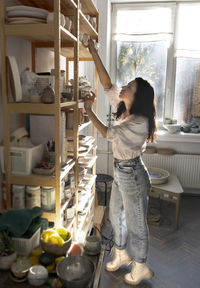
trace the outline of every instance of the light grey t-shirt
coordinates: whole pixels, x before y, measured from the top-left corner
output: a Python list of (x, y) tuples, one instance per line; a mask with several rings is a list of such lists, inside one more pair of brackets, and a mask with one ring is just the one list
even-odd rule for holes
[[(132, 159), (141, 155), (141, 153), (145, 151), (146, 145), (146, 138), (148, 135), (148, 118), (143, 116), (131, 115), (123, 120), (117, 120), (114, 126), (109, 127), (107, 131), (107, 139), (112, 142), (113, 155), (115, 159), (124, 160)], [(109, 89), (105, 89), (105, 92), (111, 104), (114, 108), (115, 112), (119, 103), (121, 101), (119, 97), (120, 90), (115, 84)]]

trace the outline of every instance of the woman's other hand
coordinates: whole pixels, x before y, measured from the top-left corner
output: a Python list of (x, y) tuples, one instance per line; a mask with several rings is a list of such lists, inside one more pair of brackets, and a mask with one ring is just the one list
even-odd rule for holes
[(89, 110), (91, 110), (95, 99), (95, 94), (92, 92), (89, 93), (91, 94), (87, 94), (84, 98), (84, 106), (86, 111)]

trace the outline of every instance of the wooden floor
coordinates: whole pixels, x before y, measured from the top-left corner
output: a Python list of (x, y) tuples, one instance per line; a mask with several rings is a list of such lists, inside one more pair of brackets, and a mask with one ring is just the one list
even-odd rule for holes
[[(151, 266), (155, 274), (154, 278), (149, 281), (143, 281), (140, 285), (134, 286), (140, 288), (200, 288), (200, 197), (184, 197), (181, 199), (180, 210), (180, 226), (178, 231), (173, 231), (173, 217), (175, 210), (173, 203), (160, 202), (163, 216), (163, 222), (160, 227), (153, 226), (149, 226), (150, 234), (150, 245), (147, 263)], [(99, 288), (118, 288), (133, 287), (124, 283), (123, 278), (128, 269), (123, 266), (121, 269), (115, 272), (107, 272), (104, 268), (102, 271)], [(105, 235), (110, 236), (111, 233), (110, 224), (102, 227), (102, 233)], [(104, 266), (111, 259), (108, 251), (104, 261)]]

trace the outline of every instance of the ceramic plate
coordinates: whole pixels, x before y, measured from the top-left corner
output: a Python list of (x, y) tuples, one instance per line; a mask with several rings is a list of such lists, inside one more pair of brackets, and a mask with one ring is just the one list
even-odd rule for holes
[(22, 89), (21, 85), (20, 76), (17, 63), (15, 57), (13, 56), (8, 56), (6, 57), (7, 61), (7, 69), (9, 77), (11, 90), (12, 94), (13, 97), (16, 102), (20, 102), (22, 99)]
[(46, 19), (47, 16), (44, 14), (40, 12), (36, 11), (30, 11), (20, 10), (22, 11), (18, 10), (15, 10), (7, 12), (7, 16), (10, 17), (31, 17)]
[(47, 21), (44, 19), (39, 18), (25, 17), (11, 17), (7, 18), (8, 23), (9, 22), (18, 21), (26, 20), (25, 21), (29, 20), (43, 22), (45, 23)]
[(149, 168), (147, 168), (151, 179), (152, 185), (157, 185), (162, 184), (168, 181), (168, 179), (170, 175), (171, 174), (167, 171), (163, 169), (159, 168), (147, 167)]
[(32, 21), (30, 17), (30, 20), (22, 20), (12, 21), (8, 23), (11, 24), (42, 24), (46, 22), (44, 22), (33, 20)]
[(23, 11), (21, 10), (25, 11), (40, 12), (42, 14), (47, 16), (48, 15), (48, 11), (47, 10), (35, 7), (33, 7), (22, 5), (17, 5), (19, 6), (15, 6), (7, 7), (6, 10), (7, 12), (16, 11)]

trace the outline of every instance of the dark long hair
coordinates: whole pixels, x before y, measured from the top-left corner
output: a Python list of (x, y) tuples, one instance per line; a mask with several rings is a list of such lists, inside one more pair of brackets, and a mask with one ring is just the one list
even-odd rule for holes
[[(130, 110), (130, 114), (140, 115), (144, 116), (148, 118), (149, 125), (149, 129), (147, 138), (147, 142), (154, 142), (154, 141), (156, 137), (156, 113), (154, 95), (154, 90), (152, 86), (145, 80), (141, 78), (135, 78), (137, 86), (135, 95), (134, 96), (134, 100), (132, 106)], [(126, 107), (124, 102), (122, 101), (118, 104), (118, 108), (117, 111), (114, 115), (116, 116), (116, 119), (119, 119), (124, 112), (126, 111)]]

